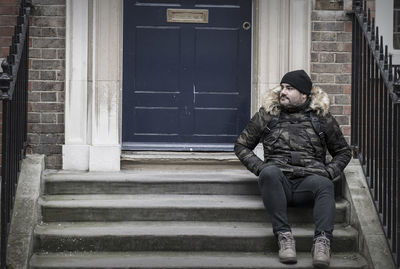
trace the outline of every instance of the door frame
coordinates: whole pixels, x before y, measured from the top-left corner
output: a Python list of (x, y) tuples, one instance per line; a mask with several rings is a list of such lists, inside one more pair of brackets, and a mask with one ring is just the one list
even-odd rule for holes
[[(75, 0), (66, 0), (66, 50), (65, 107), (65, 143), (62, 148), (63, 154), (63, 169), (101, 171), (120, 170), (122, 112), (122, 51), (123, 1)], [(290, 70), (303, 68), (308, 72), (310, 68), (311, 42), (311, 13), (313, 0), (252, 0), (252, 7), (253, 17), (252, 21), (251, 98), (251, 114), (255, 113), (262, 104), (262, 98), (267, 90), (279, 84), (284, 73)], [(75, 112), (79, 110), (79, 118)]]
[[(228, 151), (233, 152), (234, 146), (234, 139), (239, 133), (232, 135), (231, 130), (229, 139), (222, 141), (221, 137), (216, 136), (214, 141), (202, 139), (196, 139), (195, 135), (187, 140), (183, 138), (184, 134), (180, 134), (171, 139), (169, 137), (164, 140), (151, 137), (146, 142), (146, 138), (140, 137), (136, 140), (132, 131), (136, 129), (134, 121), (136, 118), (133, 111), (136, 111), (133, 106), (132, 102), (135, 102), (134, 95), (131, 88), (134, 83), (128, 71), (126, 75), (127, 81), (123, 82), (123, 93), (127, 98), (122, 100), (122, 137), (121, 142), (122, 150), (143, 151), (215, 151), (219, 152), (224, 151)], [(235, 78), (240, 81), (239, 94), (246, 100), (240, 99), (231, 104), (236, 106), (234, 107), (240, 109), (235, 120), (232, 124), (238, 124), (240, 121), (240, 127), (235, 127), (235, 132), (240, 132), (251, 113), (251, 94), (252, 84), (251, 80), (252, 76), (251, 72), (252, 52), (252, 31), (243, 31), (240, 23), (240, 29), (237, 29), (237, 22), (227, 19), (229, 25), (237, 30), (239, 37), (241, 37), (243, 42), (231, 45), (246, 48), (238, 54), (242, 55), (237, 60), (237, 67), (241, 73), (245, 74), (245, 78)], [(130, 48), (142, 42), (135, 40), (133, 25), (153, 25), (153, 22), (143, 19), (148, 23), (142, 24), (140, 19), (132, 19), (131, 12), (133, 16), (141, 9), (131, 0), (124, 0), (124, 6), (125, 10), (124, 15), (129, 14), (127, 20), (123, 23), (130, 23), (125, 25), (124, 34), (127, 37), (123, 44)], [(238, 8), (227, 8), (222, 5), (228, 12), (232, 12), (242, 20), (244, 16), (252, 25), (253, 5), (253, 0), (247, 0), (240, 2), (240, 13)], [(123, 68), (135, 70), (135, 66), (134, 59), (130, 50), (123, 52), (127, 57), (127, 61), (123, 64)], [(217, 26), (209, 23), (202, 25), (181, 23), (179, 26), (195, 30), (197, 26), (204, 29)], [(171, 24), (158, 17), (155, 23), (165, 26), (172, 27), (177, 26), (176, 24)], [(209, 12), (215, 12), (214, 17), (217, 14), (222, 15), (221, 8), (210, 7)], [(157, 10), (165, 8), (164, 4), (160, 7), (158, 4), (154, 6)], [(159, 142), (159, 141), (175, 140), (168, 142)], [(204, 41), (211, 45), (212, 41)], [(189, 113), (191, 116), (195, 113)], [(126, 130), (130, 130), (129, 134)], [(128, 86), (128, 81), (131, 86)]]

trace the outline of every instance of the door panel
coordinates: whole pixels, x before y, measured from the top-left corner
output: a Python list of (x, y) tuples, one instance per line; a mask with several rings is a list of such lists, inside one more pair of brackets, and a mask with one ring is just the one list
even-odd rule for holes
[[(250, 109), (250, 93), (251, 31), (242, 29), (243, 21), (251, 21), (251, 0), (221, 1), (204, 0), (176, 1), (142, 1), (124, 0), (124, 32), (123, 103), (123, 114), (122, 131), (123, 149), (158, 149), (165, 148), (178, 150), (199, 149), (232, 150), (234, 141), (249, 119)], [(167, 22), (167, 8), (182, 9), (208, 9), (208, 23), (185, 23)]]
[[(223, 137), (229, 137), (231, 136), (236, 137), (236, 127), (235, 120), (237, 116), (237, 110), (233, 108), (221, 109), (223, 108), (195, 108), (195, 128), (197, 136), (208, 136), (213, 135)], [(208, 120), (208, 119), (212, 118), (212, 121)]]
[[(238, 36), (238, 29), (223, 29), (201, 28), (196, 30), (196, 63), (195, 67), (196, 85), (196, 92), (238, 92), (237, 77), (237, 64), (238, 52), (237, 48)], [(209, 40), (213, 40), (212, 44)], [(215, 42), (218, 46), (214, 46)]]
[(136, 44), (136, 57), (135, 61), (136, 69), (134, 83), (135, 83), (134, 87), (137, 92), (146, 91), (150, 92), (154, 91), (159, 92), (179, 91), (180, 69), (180, 27), (139, 27), (135, 30), (137, 34), (136, 38), (141, 41)]

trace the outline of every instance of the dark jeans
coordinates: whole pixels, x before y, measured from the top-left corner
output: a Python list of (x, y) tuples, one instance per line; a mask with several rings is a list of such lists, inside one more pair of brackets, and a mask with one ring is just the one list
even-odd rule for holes
[(325, 231), (326, 236), (331, 239), (333, 230), (335, 213), (334, 185), (330, 179), (319, 175), (312, 175), (301, 178), (288, 180), (277, 166), (268, 166), (263, 169), (259, 176), (259, 184), (264, 205), (268, 212), (272, 223), (273, 231), (275, 235), (279, 232), (291, 231), (287, 216), (287, 206), (308, 205), (313, 205), (313, 211), (315, 226), (315, 237)]

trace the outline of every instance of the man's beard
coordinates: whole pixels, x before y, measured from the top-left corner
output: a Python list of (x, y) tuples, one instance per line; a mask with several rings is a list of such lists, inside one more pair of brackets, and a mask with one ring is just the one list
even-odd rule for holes
[(281, 96), (279, 100), (280, 105), (283, 110), (291, 112), (295, 112), (299, 110), (301, 110), (308, 106), (311, 100), (308, 98), (303, 102), (300, 101), (302, 100), (297, 100), (294, 102), (292, 102), (292, 100), (285, 96), (286, 97), (282, 97), (290, 102), (284, 103), (281, 102), (282, 98)]
[[(281, 97), (279, 101), (281, 106), (284, 107), (290, 108), (291, 107), (295, 107), (301, 104), (299, 103), (293, 103), (288, 97), (284, 96), (282, 97)], [(290, 102), (283, 103), (282, 100), (285, 99), (289, 101)]]

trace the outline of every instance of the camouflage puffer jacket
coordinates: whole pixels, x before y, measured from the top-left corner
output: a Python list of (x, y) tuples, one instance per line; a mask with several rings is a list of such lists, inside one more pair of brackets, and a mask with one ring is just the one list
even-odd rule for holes
[[(237, 139), (234, 150), (241, 162), (252, 172), (258, 176), (263, 168), (270, 165), (276, 165), (289, 178), (295, 178), (302, 177), (313, 174), (321, 175), (333, 179), (341, 175), (343, 170), (351, 159), (351, 150), (344, 137), (337, 122), (329, 112), (329, 98), (327, 94), (318, 87), (313, 87), (308, 103), (301, 109), (290, 111), (281, 110), (279, 103), (279, 96), (280, 86), (269, 92), (265, 98), (263, 106), (253, 117)], [(320, 128), (323, 132), (325, 137), (326, 148), (324, 146), (323, 142), (312, 126), (310, 115), (311, 111), (319, 117)], [(264, 162), (252, 151), (258, 144), (262, 142), (264, 150)], [(272, 118), (279, 119), (269, 132), (266, 127)], [(325, 165), (326, 150), (327, 148), (333, 159)]]

